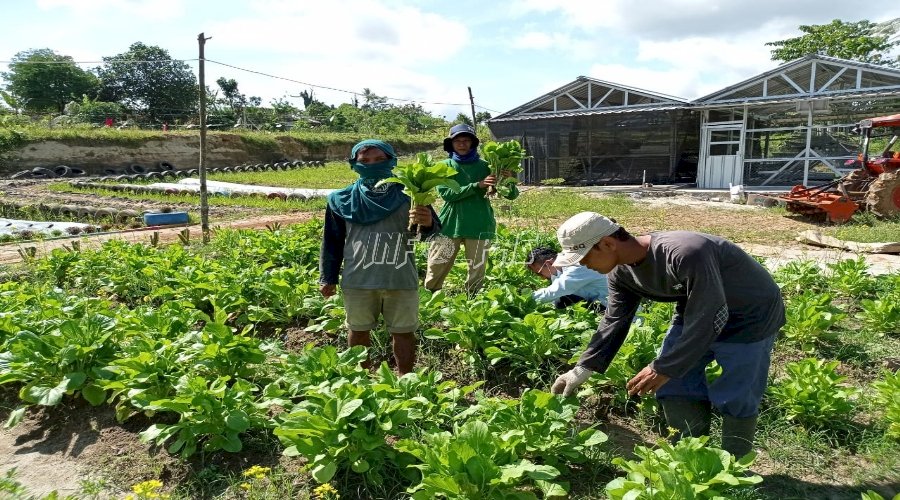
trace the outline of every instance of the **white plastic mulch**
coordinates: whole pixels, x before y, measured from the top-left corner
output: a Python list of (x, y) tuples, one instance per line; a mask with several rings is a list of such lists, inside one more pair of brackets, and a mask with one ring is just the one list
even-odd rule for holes
[[(214, 194), (228, 195), (235, 194), (250, 194), (261, 193), (267, 195), (275, 193), (284, 194), (285, 196), (292, 195), (297, 195), (307, 198), (325, 197), (334, 190), (330, 189), (320, 189), (292, 188), (241, 184), (216, 181), (207, 181), (207, 193)], [(200, 180), (195, 178), (185, 178), (176, 183), (155, 183), (145, 186), (164, 191), (168, 189), (174, 189), (185, 191), (199, 192)]]
[(12, 234), (23, 231), (39, 232), (41, 233), (50, 234), (55, 230), (63, 231), (65, 233), (68, 228), (73, 227), (77, 227), (82, 229), (92, 225), (88, 224), (71, 222), (34, 221), (0, 218), (0, 235)]

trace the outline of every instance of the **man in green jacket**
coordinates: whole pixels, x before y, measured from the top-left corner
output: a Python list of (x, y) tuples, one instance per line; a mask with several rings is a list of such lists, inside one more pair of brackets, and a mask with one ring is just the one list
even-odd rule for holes
[[(444, 149), (451, 157), (444, 161), (458, 172), (453, 178), (462, 187), (457, 193), (441, 185), (437, 190), (445, 202), (439, 213), (442, 228), (441, 237), (435, 238), (429, 248), (425, 287), (432, 291), (439, 290), (454, 264), (460, 245), (464, 245), (468, 268), (468, 274), (465, 286), (468, 293), (475, 293), (481, 287), (485, 275), (488, 249), (496, 231), (496, 223), (490, 199), (486, 197), (488, 186), (495, 186), (498, 180), (491, 172), (488, 163), (480, 158), (477, 151), (479, 140), (473, 128), (463, 123), (452, 127), (444, 143)], [(520, 193), (513, 185), (507, 199), (515, 199)], [(503, 171), (501, 177), (511, 177), (510, 172)]]

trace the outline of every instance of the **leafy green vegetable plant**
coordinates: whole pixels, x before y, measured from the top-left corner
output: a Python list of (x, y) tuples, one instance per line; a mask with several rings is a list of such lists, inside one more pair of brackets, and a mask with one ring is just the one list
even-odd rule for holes
[(900, 294), (896, 293), (891, 293), (883, 297), (872, 299), (861, 299), (859, 303), (861, 311), (854, 316), (861, 320), (870, 332), (883, 337), (887, 334), (895, 334), (900, 333)]
[(529, 460), (518, 457), (512, 448), (499, 436), (491, 432), (488, 424), (480, 421), (470, 421), (454, 428), (453, 432), (434, 433), (425, 435), (421, 441), (402, 440), (396, 444), (398, 449), (411, 454), (421, 462), (411, 466), (421, 471), (421, 481), (408, 489), (413, 499), (420, 500), (437, 498), (458, 499), (538, 499), (534, 493), (526, 489), (536, 487), (541, 490), (545, 498), (562, 497), (567, 494), (567, 487), (561, 483), (554, 482), (561, 472), (550, 465), (537, 465)]
[(180, 453), (183, 458), (194, 454), (200, 446), (206, 452), (221, 450), (235, 453), (243, 449), (239, 435), (252, 428), (263, 429), (271, 426), (266, 415), (267, 407), (277, 401), (271, 398), (257, 401), (253, 393), (258, 391), (257, 387), (245, 380), (223, 376), (210, 381), (204, 377), (187, 374), (181, 377), (175, 387), (175, 394), (171, 397), (153, 401), (144, 408), (148, 410), (173, 412), (181, 416), (176, 424), (154, 424), (140, 434), (141, 441), (162, 445), (174, 438), (167, 448), (169, 453)]
[[(522, 171), (521, 163), (526, 157), (526, 152), (519, 142), (514, 140), (503, 142), (499, 142), (489, 141), (482, 145), (481, 157), (490, 165), (491, 172), (497, 180), (495, 189), (488, 189), (488, 195), (492, 195), (499, 192), (502, 196), (508, 196), (516, 182), (515, 174)], [(503, 177), (502, 172), (507, 171), (511, 173), (514, 177)]]
[(873, 387), (876, 392), (876, 401), (881, 407), (883, 418), (887, 425), (887, 435), (899, 441), (900, 441), (900, 370), (891, 373), (886, 371), (883, 379), (874, 382)]
[(21, 329), (6, 342), (6, 350), (0, 353), (0, 385), (16, 382), (23, 384), (19, 391), (19, 398), (27, 404), (14, 409), (7, 423), (8, 427), (16, 424), (23, 418), (26, 405), (56, 406), (62, 401), (63, 396), (79, 391), (82, 397), (93, 405), (100, 405), (105, 399), (105, 392), (96, 382), (98, 370), (114, 359), (123, 333), (117, 327), (116, 318), (107, 311), (101, 310), (106, 302), (98, 299), (77, 299), (74, 304), (58, 312), (60, 316), (33, 322), (30, 330)]
[(857, 298), (872, 293), (875, 287), (875, 283), (868, 271), (868, 265), (864, 257), (860, 256), (856, 259), (847, 259), (831, 264), (827, 265), (831, 272), (830, 285), (847, 297)]
[[(414, 205), (421, 206), (429, 206), (437, 200), (437, 194), (436, 187), (445, 186), (454, 191), (458, 191), (461, 187), (452, 177), (456, 175), (457, 171), (447, 164), (443, 162), (436, 163), (430, 155), (425, 153), (417, 153), (415, 162), (407, 165), (399, 165), (395, 168), (393, 176), (379, 181), (376, 186), (386, 183), (401, 183), (404, 187), (404, 192), (411, 198)], [(416, 230), (411, 225), (410, 230)]]
[(762, 482), (762, 477), (748, 474), (750, 465), (755, 458), (755, 453), (750, 453), (738, 461), (726, 451), (707, 447), (708, 436), (697, 438), (691, 437), (682, 439), (675, 444), (659, 439), (656, 449), (637, 445), (634, 452), (640, 460), (635, 461), (618, 458), (613, 459), (613, 463), (626, 472), (626, 476), (618, 478), (607, 484), (606, 491), (610, 500), (625, 500), (648, 499), (656, 500), (673, 499), (704, 499), (729, 498), (737, 491)]
[(854, 407), (853, 398), (858, 391), (842, 384), (846, 377), (839, 375), (836, 370), (840, 363), (836, 361), (827, 361), (811, 358), (786, 364), (787, 377), (779, 382), (769, 387), (768, 393), (778, 409), (784, 413), (786, 419), (808, 427), (819, 428), (838, 427), (848, 419)]
[(285, 446), (284, 456), (303, 456), (308, 460), (311, 474), (319, 483), (329, 482), (339, 470), (349, 470), (363, 475), (366, 481), (375, 484), (382, 484), (386, 469), (401, 466), (401, 460), (394, 448), (387, 444), (386, 438), (394, 428), (408, 423), (408, 415), (392, 414), (375, 395), (370, 384), (363, 382), (358, 384), (350, 383), (345, 380), (337, 380), (333, 383), (326, 382), (309, 389), (304, 400), (297, 404), (274, 431)]
[(829, 330), (833, 325), (846, 316), (840, 309), (832, 305), (832, 296), (828, 294), (819, 294), (812, 292), (806, 292), (788, 299), (786, 305), (786, 325), (782, 328), (786, 339), (797, 344), (804, 352), (812, 352), (816, 343), (822, 340), (830, 340), (835, 338), (835, 334)]
[(525, 457), (537, 463), (548, 464), (564, 471), (568, 464), (584, 463), (607, 438), (606, 434), (591, 427), (580, 430), (576, 428), (575, 415), (578, 410), (578, 404), (540, 390), (528, 389), (516, 400), (497, 398), (481, 398), (476, 405), (461, 413), (457, 419), (477, 419), (487, 423), (492, 433), (501, 437), (506, 445), (514, 449), (517, 456)]
[(783, 293), (786, 298), (800, 293), (813, 291), (818, 292), (826, 289), (828, 280), (824, 275), (823, 271), (815, 262), (808, 260), (800, 260), (798, 261), (792, 261), (779, 268), (773, 273), (773, 277), (780, 287)]

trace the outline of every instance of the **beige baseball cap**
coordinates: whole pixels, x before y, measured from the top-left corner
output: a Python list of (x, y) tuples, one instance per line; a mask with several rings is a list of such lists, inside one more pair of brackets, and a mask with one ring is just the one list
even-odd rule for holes
[(598, 213), (592, 212), (581, 212), (565, 221), (557, 231), (557, 238), (563, 250), (554, 261), (554, 267), (564, 267), (579, 263), (596, 243), (604, 237), (611, 235), (622, 227), (614, 221)]

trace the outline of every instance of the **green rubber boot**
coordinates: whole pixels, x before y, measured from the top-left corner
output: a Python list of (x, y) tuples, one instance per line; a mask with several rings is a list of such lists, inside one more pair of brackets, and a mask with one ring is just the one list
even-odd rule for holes
[(697, 437), (705, 435), (709, 435), (711, 418), (711, 405), (709, 401), (702, 401), (679, 399), (662, 399), (658, 401), (663, 409), (667, 424), (678, 431), (671, 438), (671, 442), (676, 442), (685, 436)]
[(743, 418), (738, 418), (724, 415), (722, 425), (722, 448), (730, 453), (738, 459), (742, 458), (753, 449), (753, 445), (757, 424), (758, 416)]

